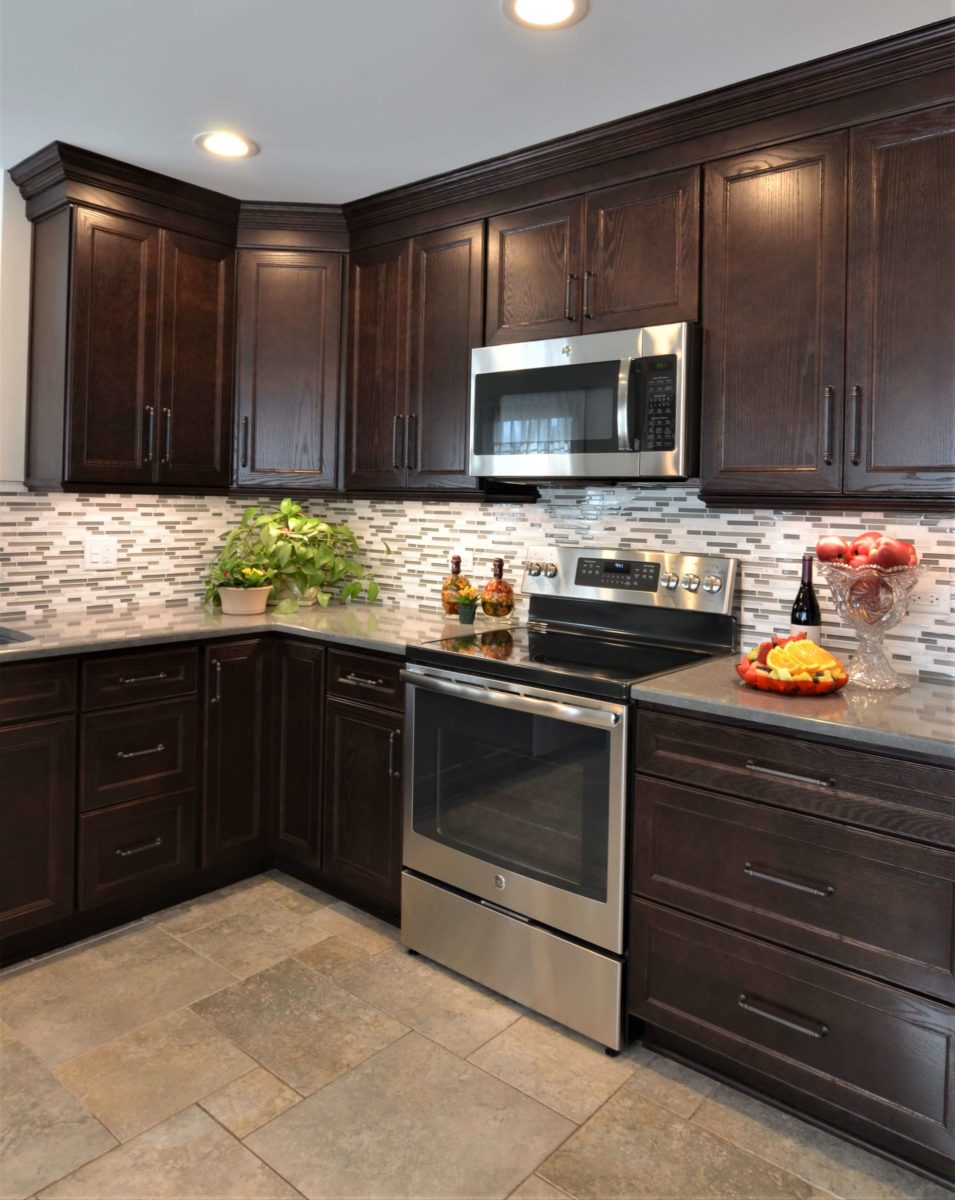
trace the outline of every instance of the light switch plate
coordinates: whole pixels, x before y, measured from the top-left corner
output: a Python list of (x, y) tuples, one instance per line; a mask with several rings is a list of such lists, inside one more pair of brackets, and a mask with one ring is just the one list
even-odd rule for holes
[(114, 569), (117, 564), (117, 539), (106, 535), (88, 534), (84, 536), (84, 568), (91, 571)]

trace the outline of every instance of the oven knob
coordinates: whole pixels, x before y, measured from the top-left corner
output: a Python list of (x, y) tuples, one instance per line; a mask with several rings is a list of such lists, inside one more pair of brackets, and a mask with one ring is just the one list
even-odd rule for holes
[(537, 562), (528, 562), (526, 566), (527, 573), (529, 576), (536, 577), (541, 575), (541, 564)]
[(556, 564), (552, 563), (546, 563), (543, 567), (543, 574), (548, 578), (553, 578), (557, 576), (558, 572), (558, 568)]
[(691, 592), (695, 592), (699, 590), (701, 580), (699, 576), (691, 573), (684, 576), (680, 581), (683, 588)]
[(670, 590), (675, 589), (679, 583), (679, 576), (675, 573), (671, 571), (667, 571), (661, 577), (661, 582), (663, 587)]
[(721, 577), (714, 575), (708, 575), (703, 581), (702, 588), (706, 592), (715, 594), (722, 590), (723, 582)]

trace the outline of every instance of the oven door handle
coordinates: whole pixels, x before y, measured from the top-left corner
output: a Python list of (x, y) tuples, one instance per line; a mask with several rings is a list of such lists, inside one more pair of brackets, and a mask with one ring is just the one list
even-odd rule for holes
[[(618, 374), (616, 404), (616, 414), (618, 450), (622, 452), (628, 452), (633, 450), (633, 433), (631, 427), (631, 406), (630, 402), (631, 378), (633, 365), (637, 360), (631, 357), (620, 359)], [(636, 386), (636, 380), (633, 380), (633, 386)]]
[(402, 671), (400, 676), (404, 682), (423, 689), (487, 704), (493, 704), (503, 708), (605, 729), (610, 729), (619, 725), (622, 716), (619, 712), (579, 705), (572, 705), (560, 700), (545, 699), (488, 687), (474, 685), (410, 672)]

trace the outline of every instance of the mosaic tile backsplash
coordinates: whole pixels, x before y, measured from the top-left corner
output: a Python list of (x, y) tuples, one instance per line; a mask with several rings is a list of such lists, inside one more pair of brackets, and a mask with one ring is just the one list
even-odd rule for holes
[[(525, 548), (549, 543), (708, 552), (739, 557), (741, 564), (741, 642), (746, 645), (774, 631), (787, 631), (789, 610), (797, 589), (801, 554), (812, 548), (822, 532), (853, 534), (874, 528), (914, 541), (935, 587), (946, 597), (940, 613), (911, 613), (885, 641), (900, 671), (955, 683), (955, 620), (951, 601), (955, 567), (955, 531), (950, 517), (875, 510), (863, 513), (706, 509), (691, 488), (663, 487), (548, 490), (537, 504), (483, 504), (396, 500), (311, 500), (309, 511), (351, 525), (382, 588), (380, 603), (438, 609), (438, 591), (452, 553), (462, 554), (464, 572), (480, 585), (489, 576), (491, 557), (504, 556), (507, 576), (518, 582)], [(205, 570), (222, 534), (252, 500), (212, 497), (98, 496), (0, 493), (0, 622), (28, 623), (31, 610), (108, 610), (132, 604), (198, 604)], [(105, 534), (117, 541), (117, 567), (93, 573), (84, 569), (84, 535)], [(823, 580), (817, 581), (826, 642), (835, 652), (850, 652), (855, 637), (839, 623)]]

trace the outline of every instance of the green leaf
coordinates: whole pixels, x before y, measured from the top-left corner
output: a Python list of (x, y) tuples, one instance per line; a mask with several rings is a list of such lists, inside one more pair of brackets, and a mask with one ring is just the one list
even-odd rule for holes
[(293, 503), (290, 498), (286, 498), (281, 501), (279, 510), (282, 514), (287, 516), (291, 514), (293, 509)]
[(322, 608), (327, 608), (331, 599), (331, 593), (319, 591), (317, 594), (316, 599), (317, 604)]
[(367, 584), (367, 599), (369, 603), (374, 603), (378, 598), (380, 591), (379, 585), (376, 582), (372, 581)]
[(296, 612), (299, 606), (298, 601), (290, 596), (278, 603), (272, 610), (276, 615), (284, 615)]

